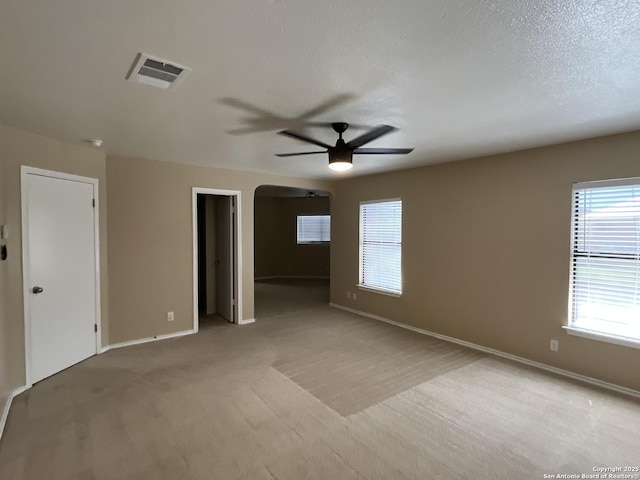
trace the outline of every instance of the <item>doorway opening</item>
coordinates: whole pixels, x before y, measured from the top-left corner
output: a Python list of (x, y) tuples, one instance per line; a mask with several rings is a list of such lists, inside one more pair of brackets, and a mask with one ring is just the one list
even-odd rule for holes
[(254, 203), (254, 292), (256, 321), (329, 303), (331, 204), (330, 193), (319, 190), (267, 185), (256, 188)]
[(192, 194), (193, 226), (193, 246), (194, 332), (207, 326), (220, 325), (229, 323), (242, 324), (241, 269), (240, 192), (194, 187)]

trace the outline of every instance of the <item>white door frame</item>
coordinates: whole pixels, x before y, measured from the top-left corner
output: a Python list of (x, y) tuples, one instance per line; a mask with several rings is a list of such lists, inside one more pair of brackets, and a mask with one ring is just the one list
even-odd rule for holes
[(25, 338), (25, 384), (28, 389), (33, 385), (31, 379), (31, 319), (29, 307), (29, 289), (32, 283), (29, 277), (29, 261), (30, 255), (28, 237), (26, 230), (28, 223), (27, 197), (26, 184), (28, 175), (37, 175), (52, 178), (89, 184), (93, 185), (95, 202), (94, 215), (95, 283), (95, 319), (97, 327), (96, 338), (96, 354), (101, 353), (101, 318), (100, 273), (99, 224), (99, 196), (98, 191), (99, 183), (98, 179), (21, 165), (21, 207), (22, 229), (22, 255), (23, 289), (24, 328)]
[(243, 322), (242, 311), (242, 250), (241, 191), (235, 190), (229, 190), (200, 187), (192, 187), (192, 226), (193, 248), (193, 329), (196, 334), (199, 328), (199, 318), (198, 303), (199, 299), (198, 288), (198, 231), (197, 208), (197, 198), (198, 194), (202, 194), (235, 197), (236, 215), (236, 229), (235, 242), (236, 262), (235, 289), (237, 297), (237, 308), (236, 325), (241, 325), (247, 322)]

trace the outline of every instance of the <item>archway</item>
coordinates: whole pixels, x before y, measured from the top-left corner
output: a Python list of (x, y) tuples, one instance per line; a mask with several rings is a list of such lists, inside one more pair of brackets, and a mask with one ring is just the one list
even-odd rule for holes
[(329, 302), (331, 198), (328, 192), (319, 190), (267, 185), (256, 188), (254, 204), (254, 268), (255, 318), (259, 320)]

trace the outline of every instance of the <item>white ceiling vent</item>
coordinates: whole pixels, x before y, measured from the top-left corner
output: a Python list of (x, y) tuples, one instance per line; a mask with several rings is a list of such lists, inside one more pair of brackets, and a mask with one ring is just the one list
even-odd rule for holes
[(126, 78), (128, 80), (164, 89), (173, 89), (190, 73), (191, 69), (181, 65), (161, 59), (153, 57), (143, 53), (139, 53), (136, 58)]

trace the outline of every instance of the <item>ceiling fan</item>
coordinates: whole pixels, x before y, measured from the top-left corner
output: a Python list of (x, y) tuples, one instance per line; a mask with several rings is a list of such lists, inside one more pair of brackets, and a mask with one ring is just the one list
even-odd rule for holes
[(329, 167), (334, 170), (339, 171), (344, 171), (352, 168), (352, 156), (355, 154), (383, 155), (394, 154), (407, 154), (413, 151), (413, 148), (361, 148), (362, 146), (397, 129), (388, 125), (381, 125), (354, 139), (349, 142), (345, 142), (342, 137), (343, 133), (347, 130), (350, 124), (342, 122), (331, 123), (332, 128), (340, 135), (335, 146), (331, 146), (325, 143), (303, 135), (287, 130), (278, 132), (279, 134), (291, 137), (327, 149), (322, 151), (305, 152), (297, 153), (275, 154), (280, 157), (284, 157), (325, 153), (329, 153)]

